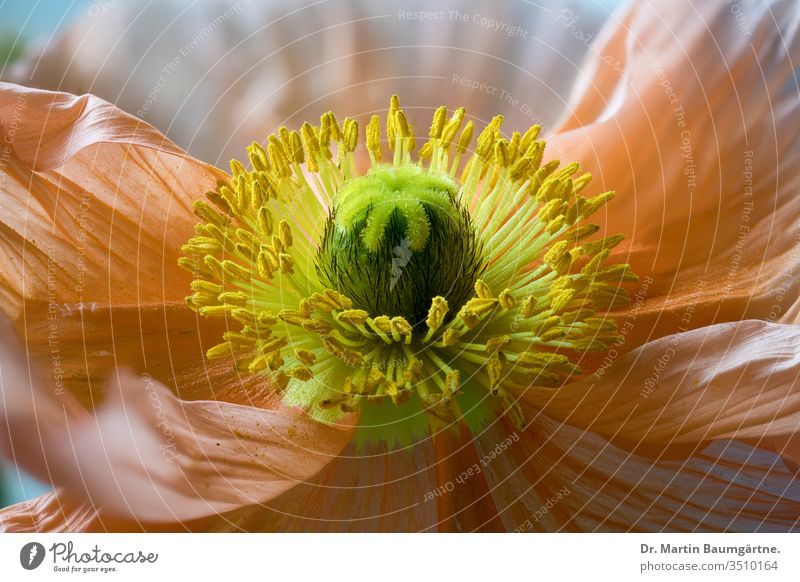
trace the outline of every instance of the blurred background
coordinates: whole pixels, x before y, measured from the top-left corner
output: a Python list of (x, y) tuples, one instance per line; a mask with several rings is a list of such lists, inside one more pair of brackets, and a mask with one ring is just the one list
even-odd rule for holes
[[(507, 128), (524, 129), (537, 122), (547, 130), (564, 110), (573, 84), (580, 81), (579, 67), (605, 22), (612, 19), (619, 0), (413, 0), (370, 2), (366, 0), (149, 0), (85, 0), (63, 1), (0, 0), (0, 80), (77, 94), (93, 93), (154, 125), (192, 155), (223, 168), (252, 141), (261, 141), (282, 123), (296, 127), (328, 110), (364, 119), (387, 108), (389, 95), (398, 93), (417, 130), (423, 133), (434, 108), (442, 104), (451, 108), (464, 105), (478, 126), (500, 112), (507, 118)], [(0, 466), (0, 506), (37, 496), (48, 489), (7, 464)]]

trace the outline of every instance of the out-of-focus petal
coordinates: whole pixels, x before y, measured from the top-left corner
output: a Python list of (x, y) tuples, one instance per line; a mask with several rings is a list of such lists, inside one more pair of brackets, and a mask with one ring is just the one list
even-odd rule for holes
[(630, 449), (650, 453), (672, 446), (692, 445), (715, 439), (734, 438), (760, 439), (792, 434), (800, 423), (800, 327), (753, 321), (717, 325), (667, 337), (651, 342), (627, 354), (611, 366), (581, 380), (556, 389), (530, 387), (522, 397), (524, 402), (565, 423), (595, 432)]
[(78, 406), (71, 397), (54, 395), (51, 386), (44, 386), (32, 379), (25, 359), (6, 325), (2, 339), (2, 407), (0, 411), (0, 449), (16, 463), (36, 475), (65, 488), (73, 499), (84, 499), (107, 515), (145, 522), (182, 522), (269, 500), (314, 475), (341, 451), (350, 438), (350, 427), (335, 428), (312, 421), (300, 411), (263, 409), (212, 401), (182, 401), (149, 376), (136, 377), (128, 373), (118, 373), (117, 386), (91, 416)]
[(800, 285), (799, 223), (800, 199), (795, 195), (800, 185), (800, 93), (795, 71), (800, 60), (800, 5), (790, 1), (763, 2), (749, 1), (735, 4), (708, 2), (697, 3), (633, 2), (612, 17), (616, 22), (602, 34), (576, 86), (569, 113), (557, 127), (549, 146), (558, 155), (580, 160), (593, 174), (599, 189), (615, 189), (618, 194), (601, 219), (609, 232), (625, 232), (629, 245), (620, 254), (641, 277), (651, 275), (654, 281), (645, 300), (647, 306), (636, 323), (636, 342), (646, 341), (645, 331), (660, 336), (675, 332), (685, 315), (689, 327), (750, 318), (775, 320), (789, 309)]
[(187, 156), (154, 129), (95, 97), (46, 92), (4, 83), (0, 85), (0, 119), (5, 147), (0, 175), (6, 202), (0, 224), (0, 291), (3, 312), (15, 319), (21, 314), (23, 300), (47, 301), (54, 314), (91, 308), (97, 304), (136, 304), (181, 299), (187, 294), (190, 275), (176, 266), (181, 246), (193, 233), (192, 201), (217, 184), (223, 173)]
[(590, 40), (608, 13), (600, 4), (541, 0), (535, 3), (487, 3), (480, 0), (414, 0), (386, 5), (365, 0), (297, 3), (286, 0), (263, 2), (206, 1), (188, 5), (179, 0), (168, 0), (144, 6), (119, 3), (100, 9), (93, 5), (87, 17), (74, 20), (66, 32), (42, 48), (35, 48), (13, 78), (25, 84), (80, 93), (92, 92), (151, 122), (195, 156), (223, 165), (253, 140), (259, 141), (283, 122), (298, 126), (332, 108), (338, 115), (365, 116), (386, 106), (391, 93), (399, 93), (414, 123), (429, 123), (431, 109), (444, 102), (451, 107), (467, 105), (471, 115), (485, 121), (497, 113), (505, 114), (512, 129), (523, 130), (536, 121), (551, 125), (563, 108), (566, 95)]

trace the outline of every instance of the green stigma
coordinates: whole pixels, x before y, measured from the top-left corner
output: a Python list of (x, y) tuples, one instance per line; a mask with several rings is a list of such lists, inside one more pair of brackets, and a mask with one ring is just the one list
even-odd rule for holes
[(458, 203), (459, 184), (447, 175), (429, 172), (415, 165), (399, 167), (384, 166), (371, 169), (368, 173), (351, 181), (337, 194), (316, 259), (316, 268), (320, 278), (327, 286), (349, 297), (355, 306), (370, 313), (404, 317), (416, 328), (427, 318), (432, 297), (443, 296), (455, 311), (472, 296), (475, 282), (484, 266), (479, 240), (471, 222), (469, 212)]

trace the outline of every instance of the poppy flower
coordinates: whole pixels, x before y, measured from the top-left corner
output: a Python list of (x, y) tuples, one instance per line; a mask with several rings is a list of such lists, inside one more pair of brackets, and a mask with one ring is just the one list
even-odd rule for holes
[[(794, 177), (798, 92), (790, 57), (796, 53), (797, 8), (788, 4), (749, 8), (741, 21), (724, 6), (707, 7), (690, 18), (644, 5), (629, 6), (603, 37), (576, 90), (570, 114), (544, 143), (535, 127), (503, 138), (498, 117), (475, 136), (463, 110), (438, 110), (415, 164), (416, 134), (396, 99), (390, 103), (385, 129), (374, 116), (359, 133), (357, 121), (324, 114), (319, 125), (281, 131), (249, 149), (250, 170), (234, 161), (230, 176), (187, 156), (150, 127), (97, 99), (2, 86), (0, 117), (11, 148), (3, 162), (7, 204), (1, 260), (5, 311), (27, 343), (30, 359), (17, 348), (7, 328), (3, 336), (3, 451), (63, 489), (1, 512), (5, 530), (179, 529), (204, 530), (788, 530), (796, 526), (800, 492), (796, 483), (797, 361)], [(558, 164), (551, 151), (579, 162)], [(111, 371), (113, 389), (100, 385)]]

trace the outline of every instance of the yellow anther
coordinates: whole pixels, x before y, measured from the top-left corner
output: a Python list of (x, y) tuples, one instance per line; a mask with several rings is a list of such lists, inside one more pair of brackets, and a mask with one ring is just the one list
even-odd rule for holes
[(450, 328), (443, 333), (441, 338), (441, 342), (444, 347), (448, 347), (454, 345), (458, 342), (460, 338), (460, 334), (454, 329)]
[(418, 153), (419, 160), (425, 161), (429, 160), (432, 156), (433, 150), (433, 141), (428, 141), (421, 147)]
[(565, 241), (558, 241), (545, 253), (543, 260), (551, 269), (557, 273), (561, 273), (569, 267), (571, 263), (571, 258), (568, 253), (569, 242)]
[(233, 309), (231, 312), (231, 316), (238, 321), (244, 325), (248, 326), (252, 326), (256, 324), (256, 319), (254, 313), (249, 309), (240, 308), (238, 309)]
[(323, 115), (329, 120), (330, 126), (331, 137), (333, 141), (339, 142), (342, 137), (342, 131), (334, 113), (330, 111)]
[(444, 149), (448, 149), (462, 125), (466, 111), (464, 107), (459, 107), (454, 113), (443, 129), (441, 137), (441, 144)]
[(613, 281), (618, 283), (625, 282), (637, 282), (639, 279), (637, 275), (631, 271), (630, 265), (626, 264), (616, 264), (599, 271), (596, 276), (597, 280), (606, 281)]
[(378, 115), (373, 115), (367, 127), (366, 131), (367, 147), (376, 162), (381, 161), (382, 157), (380, 139), (380, 119)]
[(309, 317), (296, 310), (284, 309), (278, 313), (278, 318), (288, 324), (297, 326), (301, 326), (310, 319)]
[(317, 356), (312, 352), (308, 350), (299, 348), (294, 350), (296, 358), (305, 366), (310, 366), (314, 364), (317, 360)]
[(505, 365), (498, 358), (490, 358), (483, 367), (489, 377), (489, 384), (490, 392), (496, 395), (498, 386), (501, 380)]
[(558, 199), (554, 199), (546, 203), (540, 210), (537, 217), (543, 222), (548, 222), (565, 213), (568, 207), (566, 203)]
[(446, 300), (440, 296), (432, 298), (432, 303), (426, 321), (427, 325), (431, 331), (435, 331), (441, 326), (448, 311), (448, 305)]
[[(528, 191), (530, 195), (540, 202), (544, 199), (540, 191), (546, 180), (559, 164), (559, 160), (552, 160), (536, 171), (531, 179)], [(555, 183), (551, 188), (555, 189)]]
[(511, 158), (509, 154), (509, 148), (508, 141), (501, 138), (495, 142), (494, 151), (494, 155), (495, 163), (502, 168), (508, 167), (511, 162)]
[(223, 332), (223, 338), (233, 346), (236, 347), (250, 347), (256, 344), (257, 338), (234, 332)]
[(398, 316), (396, 316), (391, 319), (391, 330), (393, 334), (398, 334), (404, 337), (410, 337), (413, 331), (411, 326), (405, 318)]
[(206, 317), (227, 317), (231, 312), (233, 308), (229, 305), (212, 305), (210, 306), (204, 306), (199, 309), (200, 314)]
[(390, 107), (386, 117), (386, 129), (388, 145), (391, 150), (394, 150), (396, 137), (396, 113), (400, 108), (399, 98), (397, 95), (393, 95), (390, 100)]
[(429, 136), (431, 140), (437, 139), (441, 137), (446, 120), (447, 110), (445, 106), (440, 106), (434, 113), (429, 132)]
[(382, 315), (372, 319), (373, 326), (382, 332), (386, 334), (391, 333), (391, 321), (388, 316)]
[(578, 178), (573, 179), (573, 192), (578, 193), (584, 189), (590, 182), (592, 178), (592, 173), (587, 172)]
[(552, 297), (550, 306), (553, 312), (557, 313), (563, 310), (568, 304), (572, 300), (576, 293), (574, 289), (566, 289), (559, 292)]
[(526, 132), (522, 138), (520, 145), (521, 149), (525, 151), (535, 142), (539, 135), (541, 130), (541, 125), (532, 125)]
[(263, 246), (257, 257), (257, 265), (260, 277), (268, 279), (272, 279), (274, 272), (278, 270), (279, 266), (277, 258), (271, 250)]
[(581, 218), (585, 218), (595, 213), (600, 208), (615, 197), (616, 193), (613, 191), (609, 191), (588, 199), (580, 212)]
[(240, 292), (223, 292), (219, 294), (218, 299), (221, 303), (228, 305), (232, 305), (242, 307), (248, 304), (249, 299), (248, 295), (243, 292), (239, 291)]
[(369, 317), (369, 315), (366, 311), (358, 309), (348, 309), (337, 314), (336, 319), (341, 322), (358, 327), (359, 326), (364, 325)]
[(290, 248), (293, 243), (291, 228), (286, 220), (282, 219), (279, 224), (279, 238), (284, 248)]
[(259, 143), (253, 142), (247, 149), (249, 159), (255, 171), (269, 171), (269, 163), (267, 153)]
[(261, 233), (267, 236), (271, 236), (273, 232), (273, 223), (272, 216), (269, 210), (265, 207), (261, 207), (258, 211), (257, 220), (258, 227)]
[(358, 123), (355, 119), (347, 118), (344, 122), (344, 128), (343, 135), (344, 133), (343, 145), (346, 152), (350, 153), (356, 150), (358, 139)]
[(396, 121), (395, 125), (396, 131), (402, 139), (404, 137), (404, 144), (408, 151), (413, 151), (415, 148), (415, 139), (413, 129), (407, 120), (406, 116), (402, 110), (398, 110), (395, 114)]
[(479, 296), (478, 298), (474, 298), (468, 301), (466, 305), (469, 311), (477, 316), (481, 317), (494, 310), (498, 306), (499, 302), (498, 298), (488, 297), (484, 298)]
[(474, 124), (472, 121), (468, 121), (468, 122), (462, 131), (457, 144), (456, 149), (456, 154), (463, 155), (467, 151), (471, 143), (474, 132)]
[(306, 150), (308, 153), (308, 170), (311, 172), (316, 172), (319, 168), (317, 158), (320, 155), (321, 147), (314, 127), (307, 123), (304, 123), (301, 129), (303, 140)]
[(331, 289), (326, 289), (323, 293), (325, 298), (336, 310), (349, 309), (352, 307), (352, 301), (344, 295)]
[(471, 330), (478, 326), (480, 322), (480, 318), (478, 314), (471, 310), (467, 304), (459, 311), (458, 316), (459, 318), (466, 328)]
[(500, 293), (499, 299), (501, 306), (505, 309), (512, 309), (517, 306), (517, 302), (512, 293), (510, 289), (505, 289)]
[(527, 178), (529, 171), (533, 165), (533, 161), (531, 157), (527, 156), (517, 160), (513, 165), (510, 172), (510, 176), (513, 181), (519, 181)]
[(207, 359), (215, 359), (235, 355), (235, 351), (232, 345), (228, 342), (223, 342), (225, 343), (218, 344), (207, 350), (206, 355)]
[(493, 296), (492, 292), (490, 288), (483, 279), (478, 279), (475, 283), (474, 288), (476, 293), (478, 297), (483, 298), (492, 298)]
[(321, 319), (308, 319), (303, 321), (300, 326), (307, 331), (324, 336), (328, 336), (333, 329), (331, 324)]
[(274, 234), (271, 238), (272, 249), (276, 256), (285, 251), (284, 246), (280, 236)]
[(453, 370), (446, 375), (444, 390), (445, 389), (447, 395), (454, 395), (460, 390), (461, 386), (460, 375), (458, 370)]
[(234, 177), (238, 177), (246, 174), (246, 170), (241, 162), (235, 159), (231, 159), (230, 164), (231, 172)]
[(312, 371), (305, 367), (295, 367), (288, 371), (289, 376), (300, 381), (307, 381), (312, 379), (314, 375)]
[(225, 260), (221, 262), (226, 281), (249, 281), (251, 276), (251, 272), (237, 263), (230, 260)]
[(279, 263), (280, 269), (283, 274), (292, 274), (294, 271), (294, 262), (293, 258), (289, 255), (285, 253), (281, 253), (279, 256)]
[(192, 290), (205, 292), (214, 295), (219, 295), (223, 290), (222, 286), (208, 281), (198, 279), (191, 282), (190, 286)]
[(403, 110), (399, 110), (395, 112), (395, 131), (399, 133), (400, 137), (407, 137), (412, 135), (411, 127), (407, 120), (407, 119)]
[(224, 227), (228, 222), (228, 218), (222, 215), (213, 207), (204, 201), (198, 200), (193, 203), (194, 212), (200, 219), (206, 222), (214, 224), (220, 227)]
[(300, 135), (297, 131), (291, 131), (291, 151), (293, 155), (294, 159), (298, 164), (303, 163), (304, 159), (304, 152), (302, 142)]
[(346, 366), (353, 367), (361, 367), (363, 364), (363, 356), (357, 352), (342, 346), (339, 342), (332, 338), (328, 337), (324, 337), (322, 340), (323, 347), (330, 353), (344, 362)]
[(283, 146), (274, 135), (271, 135), (269, 139), (269, 143), (267, 148), (271, 165), (274, 170), (276, 175), (280, 177), (289, 177), (292, 173), (288, 158), (285, 154)]

